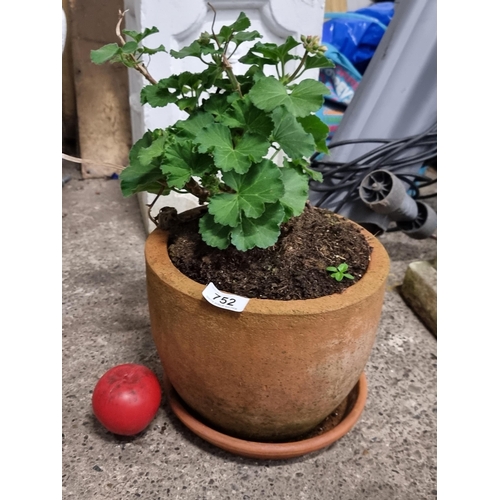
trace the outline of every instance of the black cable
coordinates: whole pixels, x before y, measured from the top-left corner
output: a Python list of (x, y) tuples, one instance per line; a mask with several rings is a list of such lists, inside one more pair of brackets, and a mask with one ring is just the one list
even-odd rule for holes
[[(323, 173), (327, 176), (333, 173), (349, 169), (357, 165), (362, 167), (366, 163), (360, 163), (364, 160), (374, 160), (382, 157), (386, 159), (393, 155), (387, 155), (393, 149), (397, 149), (402, 143), (405, 147), (401, 149), (406, 149), (408, 143), (403, 140), (394, 141), (389, 144), (383, 145), (368, 152), (349, 162), (319, 161), (311, 160), (311, 165), (314, 169)], [(437, 152), (437, 149), (425, 152), (424, 157), (425, 159), (434, 157)], [(418, 146), (427, 146), (434, 145), (435, 141), (431, 142), (424, 142)], [(416, 162), (419, 162), (419, 158), (422, 153), (417, 153)], [(413, 159), (413, 157), (407, 157), (403, 158), (407, 161)], [(401, 162), (400, 158), (397, 162)], [(363, 141), (355, 141), (358, 142), (365, 142)], [(386, 163), (391, 164), (391, 162)]]
[[(420, 163), (425, 166), (426, 162), (434, 161), (437, 156), (437, 121), (422, 133), (399, 139), (359, 139), (340, 141), (328, 145), (329, 150), (347, 145), (366, 143), (381, 144), (372, 150), (348, 162), (337, 162), (332, 159), (318, 159), (321, 153), (315, 153), (310, 160), (310, 165), (313, 170), (320, 172), (323, 176), (323, 182), (310, 181), (310, 190), (314, 192), (323, 193), (316, 206), (320, 207), (336, 196), (342, 191), (347, 191), (346, 195), (331, 209), (337, 213), (347, 202), (359, 199), (359, 186), (365, 176), (382, 167), (390, 171), (399, 178), (408, 184), (413, 198), (418, 199), (424, 198), (420, 193), (421, 188), (434, 184), (436, 181), (422, 175), (397, 172)], [(401, 157), (405, 152), (416, 148), (420, 150)], [(425, 199), (436, 195), (435, 194), (425, 196)]]
[(324, 101), (324, 106), (330, 109), (341, 112), (345, 112), (347, 108), (347, 104), (336, 101), (333, 100), (329, 98), (325, 98)]
[[(415, 135), (399, 139), (388, 139), (384, 138), (370, 139), (352, 139), (331, 143), (327, 146), (330, 149), (338, 147), (345, 145), (360, 143), (391, 143), (402, 142), (410, 140), (423, 135), (423, 134), (415, 134)], [(429, 127), (429, 128), (424, 134), (428, 135), (437, 135), (437, 123), (435, 123)], [(322, 153), (317, 153), (311, 157), (312, 160), (316, 157)], [(432, 131), (436, 130), (436, 132)]]
[(437, 193), (431, 193), (433, 194), (423, 195), (419, 195), (418, 199), (421, 200), (426, 199), (433, 198), (437, 196)]

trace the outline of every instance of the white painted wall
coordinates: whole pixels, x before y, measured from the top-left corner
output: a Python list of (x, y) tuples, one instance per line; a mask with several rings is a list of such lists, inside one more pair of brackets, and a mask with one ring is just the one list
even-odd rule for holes
[[(210, 0), (217, 12), (215, 29), (225, 24), (232, 24), (242, 10), (249, 17), (252, 23), (251, 29), (257, 29), (263, 36), (262, 42), (282, 43), (289, 36), (300, 37), (301, 34), (321, 36), (324, 11), (324, 0)], [(125, 9), (129, 10), (125, 18), (126, 28), (141, 31), (147, 27), (156, 26), (160, 32), (147, 38), (147, 45), (153, 47), (163, 44), (168, 51), (172, 49), (178, 50), (192, 42), (203, 31), (210, 31), (213, 18), (213, 13), (204, 0), (125, 0)], [(146, 81), (140, 74), (133, 70), (129, 70), (130, 100), (133, 142), (137, 141), (149, 129), (162, 128), (175, 123), (178, 119), (188, 116), (174, 105), (170, 105), (165, 108), (152, 108), (148, 105), (141, 106), (139, 98), (140, 92)], [(201, 63), (194, 58), (175, 59), (166, 54), (156, 54), (151, 60), (148, 66), (149, 71), (156, 80), (187, 70), (202, 70)], [(172, 193), (159, 199), (151, 213), (154, 217), (162, 206), (173, 206), (180, 212), (196, 206), (198, 201), (193, 196)], [(140, 193), (139, 200), (143, 219), (148, 232), (155, 228), (147, 216), (147, 205), (153, 201), (154, 195)], [(232, 59), (237, 74), (241, 65), (236, 61), (246, 51), (242, 45)], [(313, 70), (303, 78), (317, 78), (319, 72)]]

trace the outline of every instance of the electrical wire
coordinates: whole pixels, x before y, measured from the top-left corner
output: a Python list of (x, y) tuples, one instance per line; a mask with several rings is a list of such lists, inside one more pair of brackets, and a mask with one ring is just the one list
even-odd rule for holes
[[(433, 197), (438, 194), (420, 195), (420, 189), (435, 184), (436, 180), (420, 174), (412, 174), (401, 170), (421, 164), (425, 167), (437, 157), (437, 121), (422, 133), (399, 139), (388, 139), (376, 138), (348, 140), (333, 142), (328, 145), (329, 151), (346, 145), (361, 144), (380, 144), (371, 150), (348, 162), (339, 162), (334, 160), (334, 154), (330, 153), (329, 157), (324, 158), (325, 154), (315, 153), (310, 159), (310, 167), (314, 170), (321, 173), (323, 177), (323, 182), (311, 181), (309, 187), (312, 192), (321, 193), (319, 200), (313, 204), (318, 207), (328, 208), (338, 213), (345, 204), (355, 202), (360, 199), (359, 194), (359, 187), (363, 179), (372, 172), (381, 168), (390, 171), (408, 185), (408, 194), (415, 199), (421, 199)], [(338, 199), (342, 192), (346, 192), (342, 198)]]

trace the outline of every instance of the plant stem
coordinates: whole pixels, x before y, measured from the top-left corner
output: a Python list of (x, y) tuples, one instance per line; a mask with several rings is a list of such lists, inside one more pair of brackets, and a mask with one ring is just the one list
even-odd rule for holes
[(235, 48), (233, 51), (228, 57), (229, 60), (233, 55), (234, 55), (237, 50), (239, 46), (237, 44)]
[(217, 44), (219, 49), (221, 48), (220, 44), (215, 34), (214, 29), (215, 22), (216, 18), (216, 11), (214, 7), (208, 2), (207, 3), (207, 4), (211, 9), (214, 13), (214, 15), (211, 27), (211, 31), (215, 41)]
[(241, 90), (240, 84), (234, 74), (232, 70), (232, 67), (225, 55), (223, 55), (223, 59), (222, 64), (234, 88), (238, 93), (240, 97), (243, 97)]
[[(128, 55), (134, 64), (134, 68), (139, 72), (153, 85), (157, 84), (157, 82), (151, 75), (143, 64), (139, 62), (133, 54)], [(121, 24), (125, 15), (128, 9), (123, 12), (119, 9), (119, 19), (116, 28), (116, 34), (119, 39), (122, 46), (126, 43), (121, 33)]]
[(276, 69), (277, 73), (281, 80), (286, 74), (285, 69), (285, 64), (283, 60), (281, 62), (281, 75), (279, 75), (278, 66), (279, 65), (276, 65)]
[(240, 84), (237, 79), (232, 70), (232, 66), (229, 61), (226, 55), (229, 44), (232, 37), (232, 34), (229, 39), (226, 43), (222, 56), (222, 65), (232, 84), (235, 90), (239, 93), (240, 97), (243, 97), (241, 90)]
[(211, 193), (206, 189), (199, 185), (194, 178), (191, 178), (187, 184), (186, 182), (185, 188), (199, 200), (199, 204), (201, 205), (206, 202)]
[[(222, 57), (222, 67), (230, 80), (233, 87), (238, 93), (242, 98), (243, 96), (240, 85), (232, 70), (232, 67), (226, 55), (228, 44), (228, 42), (223, 50)], [(208, 1), (207, 5), (211, 8), (214, 13), (211, 29), (214, 39), (219, 49), (223, 49), (214, 31), (214, 26), (216, 18), (216, 10)]]
[(299, 64), (299, 65), (294, 72), (289, 78), (287, 83), (289, 83), (293, 81), (297, 76), (303, 65), (304, 65), (308, 55), (307, 49)]
[(235, 193), (236, 191), (227, 185), (223, 183), (222, 182), (219, 186), (220, 191), (228, 193)]
[(297, 79), (301, 77), (307, 70), (306, 68), (303, 68), (301, 72), (297, 75), (296, 75), (295, 79)]
[(158, 227), (158, 223), (157, 222), (151, 215), (151, 211), (158, 199), (162, 194), (165, 188), (163, 185), (160, 191), (154, 199), (152, 203), (148, 205), (148, 216), (151, 221)]

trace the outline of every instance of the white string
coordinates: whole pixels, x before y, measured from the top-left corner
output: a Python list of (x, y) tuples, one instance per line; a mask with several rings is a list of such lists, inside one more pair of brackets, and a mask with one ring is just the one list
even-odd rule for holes
[(62, 158), (72, 162), (81, 164), (82, 162), (89, 163), (99, 165), (107, 166), (115, 168), (115, 169), (124, 170), (126, 167), (119, 165), (111, 163), (90, 160), (86, 159), (82, 159), (62, 153)]

